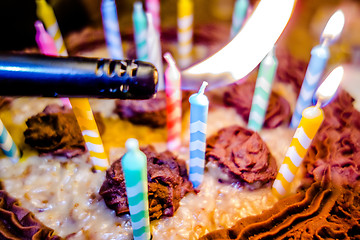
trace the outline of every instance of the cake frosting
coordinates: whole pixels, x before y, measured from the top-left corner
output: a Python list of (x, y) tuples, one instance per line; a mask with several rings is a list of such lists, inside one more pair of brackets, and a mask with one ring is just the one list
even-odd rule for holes
[[(58, 156), (64, 156), (70, 158), (85, 153), (86, 149), (85, 142), (75, 116), (73, 112), (70, 108), (53, 104), (47, 106), (43, 111), (30, 118), (26, 121), (27, 128), (24, 132), (25, 142), (35, 149), (41, 154), (52, 154)], [(105, 127), (98, 112), (94, 117), (97, 123), (100, 134), (104, 133)]]
[(11, 103), (12, 99), (8, 97), (0, 97), (0, 109), (7, 106)]
[[(147, 157), (148, 185), (149, 209), (149, 213), (150, 219), (158, 219), (163, 216), (171, 217), (179, 206), (180, 199), (184, 197), (186, 193), (194, 191), (191, 183), (188, 179), (188, 176), (185, 161), (178, 159), (175, 155), (168, 151), (166, 151), (158, 154), (153, 146), (148, 146), (141, 149)], [(125, 183), (125, 181), (120, 158), (113, 163), (106, 173), (106, 179), (100, 189), (100, 194), (109, 208), (114, 209), (117, 215), (120, 215), (129, 212)]]
[(0, 181), (0, 239), (17, 239), (40, 240), (60, 240), (61, 238), (54, 234), (54, 230), (47, 227), (43, 224), (35, 217), (33, 213), (26, 209), (20, 206), (19, 201), (10, 196), (2, 187), (2, 183)]
[(273, 208), (265, 211), (260, 215), (244, 218), (237, 222), (232, 228), (215, 231), (204, 236), (200, 239), (204, 240), (217, 239), (315, 239), (358, 239), (360, 231), (359, 218), (360, 220), (360, 200), (359, 191), (354, 190), (341, 187), (335, 187), (330, 184), (322, 182), (316, 182), (310, 186), (306, 191), (302, 190), (296, 194), (283, 199), (276, 203)]
[(221, 168), (224, 172), (228, 174), (230, 179), (226, 180), (220, 178), (219, 181), (223, 181), (239, 183), (239, 185), (250, 184), (256, 184), (260, 186), (270, 182), (276, 178), (277, 168), (276, 162), (265, 143), (261, 138), (259, 134), (250, 130), (237, 126), (232, 126), (220, 130), (216, 135), (212, 136), (207, 139), (206, 154), (206, 160), (216, 163), (217, 167)]
[[(255, 90), (255, 81), (249, 81), (240, 84), (236, 83), (227, 88), (226, 92), (224, 94), (224, 102), (227, 106), (231, 106), (235, 108), (238, 113), (242, 116), (245, 121), (248, 121), (250, 113), (252, 102), (253, 95)], [(272, 92), (269, 101), (267, 109), (263, 126), (266, 128), (275, 128), (283, 124), (286, 125), (288, 124), (291, 116), (291, 111), (290, 106), (287, 100), (275, 92)]]

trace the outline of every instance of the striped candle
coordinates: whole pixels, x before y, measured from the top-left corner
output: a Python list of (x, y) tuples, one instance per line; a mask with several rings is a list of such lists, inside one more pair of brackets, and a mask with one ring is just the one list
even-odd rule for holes
[(154, 24), (154, 26), (156, 30), (159, 34), (160, 36), (161, 32), (161, 28), (160, 11), (160, 0), (146, 0), (145, 2), (146, 8), (146, 12), (150, 13), (152, 16)]
[(160, 90), (164, 90), (164, 74), (163, 70), (162, 53), (161, 46), (160, 37), (157, 31), (155, 30), (151, 14), (148, 13), (146, 14), (148, 22), (147, 41), (148, 57), (148, 61), (154, 65), (157, 69), (158, 73), (158, 84), (157, 89)]
[(208, 111), (209, 103), (208, 98), (204, 94), (205, 89), (208, 83), (204, 81), (198, 93), (194, 94), (189, 98), (190, 106), (190, 142), (189, 146), (190, 154), (190, 163), (189, 178), (195, 189), (202, 183), (204, 175), (205, 161), (206, 136), (207, 122)]
[(144, 153), (139, 150), (139, 145), (137, 139), (128, 139), (125, 145), (127, 150), (126, 154), (123, 156), (121, 161), (124, 175), (127, 195), (131, 219), (133, 231), (134, 240), (146, 240), (150, 239), (150, 224), (149, 220), (148, 197), (147, 169), (147, 159)]
[(135, 42), (136, 48), (137, 59), (144, 61), (148, 61), (147, 35), (147, 21), (145, 13), (141, 2), (135, 2), (134, 5), (133, 17), (134, 35)]
[(236, 0), (233, 12), (232, 21), (231, 31), (230, 36), (231, 39), (238, 33), (245, 22), (246, 16), (247, 18), (247, 13), (249, 5), (249, 0)]
[(88, 99), (84, 98), (70, 98), (70, 101), (73, 108), (73, 111), (75, 115), (77, 120), (86, 144), (86, 146), (90, 154), (90, 159), (96, 171), (103, 171), (108, 168), (109, 164), (103, 145), (96, 123), (89, 103)]
[(299, 125), (302, 115), (303, 110), (308, 107), (312, 105), (312, 98), (316, 89), (318, 86), (320, 80), (325, 68), (330, 55), (328, 47), (326, 43), (317, 46), (312, 49), (311, 54), (312, 55), (308, 66), (302, 86), (300, 92), (296, 105), (291, 121), (290, 126), (291, 128), (295, 128)]
[(58, 53), (62, 56), (67, 56), (67, 53), (65, 45), (58, 25), (54, 12), (51, 6), (44, 0), (36, 0), (37, 8), (37, 15), (40, 20), (44, 23), (47, 30), (51, 37), (54, 39), (57, 50)]
[(177, 22), (178, 28), (178, 61), (181, 68), (185, 68), (189, 66), (192, 62), (193, 35), (193, 0), (178, 0), (178, 18)]
[(124, 56), (123, 51), (119, 25), (117, 12), (115, 0), (102, 0), (101, 9), (103, 24), (106, 42), (110, 57), (114, 59), (123, 59)]
[(15, 143), (7, 130), (4, 125), (2, 121), (0, 119), (0, 146), (3, 152), (6, 156), (10, 158), (10, 159), (13, 163), (17, 163), (19, 160), (21, 154)]
[(252, 105), (249, 117), (248, 128), (256, 131), (260, 131), (262, 127), (264, 122), (269, 99), (271, 93), (272, 85), (278, 64), (275, 54), (275, 46), (267, 55), (261, 63), (260, 65), (259, 72), (256, 83), (255, 90), (252, 102)]
[[(41, 53), (47, 55), (57, 56), (58, 54), (55, 44), (54, 40), (51, 37), (46, 31), (43, 26), (42, 22), (38, 21), (35, 22), (36, 34), (36, 41), (38, 46)], [(64, 106), (68, 106), (70, 108), (72, 107), (68, 98), (61, 98), (61, 100)]]
[(171, 151), (179, 151), (181, 144), (181, 109), (182, 105), (181, 86), (181, 77), (180, 73), (172, 56), (170, 53), (165, 53), (164, 56), (168, 64), (168, 67), (165, 72), (165, 85), (166, 99), (167, 121), (167, 148)]
[(303, 112), (301, 120), (299, 125), (295, 133), (290, 146), (287, 151), (286, 156), (280, 168), (275, 181), (272, 188), (273, 194), (279, 198), (286, 196), (290, 190), (290, 186), (305, 156), (310, 145), (312, 140), (317, 132), (324, 118), (323, 111), (319, 107), (319, 105), (306, 108)]

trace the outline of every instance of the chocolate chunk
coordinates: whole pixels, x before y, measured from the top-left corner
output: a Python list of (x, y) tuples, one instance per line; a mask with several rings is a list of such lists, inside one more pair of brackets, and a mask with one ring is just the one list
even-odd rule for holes
[(354, 99), (349, 94), (344, 91), (340, 91), (337, 97), (330, 104), (323, 108), (325, 116), (325, 118), (322, 124), (313, 140), (303, 163), (307, 171), (306, 178), (313, 181), (319, 181), (326, 171), (330, 171), (333, 184), (338, 185), (353, 186), (360, 186), (360, 112), (354, 109), (353, 104)]
[(239, 221), (232, 227), (228, 229), (218, 230), (210, 233), (202, 237), (201, 240), (220, 239), (322, 239), (359, 239), (360, 235), (360, 226), (359, 222), (360, 216), (360, 198), (359, 191), (349, 189), (323, 185), (319, 182), (315, 182), (307, 191), (301, 191), (296, 194), (283, 199), (276, 203), (273, 208), (265, 211), (260, 215), (244, 218)]
[(32, 240), (58, 240), (62, 238), (54, 234), (54, 230), (47, 227), (43, 224), (36, 218), (35, 218), (34, 214), (26, 209), (21, 207), (19, 202), (15, 199), (10, 196), (6, 191), (1, 188), (0, 189), (0, 239), (4, 239), (21, 240), (25, 239)]
[[(255, 91), (255, 82), (250, 81), (240, 84), (232, 84), (224, 94), (224, 101), (226, 105), (234, 107), (238, 113), (242, 116), (245, 121), (248, 121), (250, 113), (254, 91)], [(291, 116), (291, 112), (289, 103), (281, 96), (274, 92), (273, 91), (270, 97), (268, 106), (263, 127), (266, 128), (275, 128), (283, 124), (288, 124)]]
[[(61, 107), (57, 105), (50, 105), (45, 108), (43, 112), (36, 115), (30, 118), (26, 121), (27, 128), (24, 133), (25, 138), (25, 142), (42, 154), (52, 154), (58, 156), (63, 156), (70, 158), (82, 154), (86, 151), (85, 143), (75, 116), (71, 109), (65, 107)], [(101, 123), (97, 125), (101, 134), (104, 130), (104, 124)], [(94, 114), (99, 123), (100, 115)]]
[(265, 143), (261, 138), (258, 133), (246, 129), (239, 126), (231, 126), (220, 130), (217, 134), (207, 139), (206, 156), (206, 160), (211, 161), (218, 165), (221, 169), (231, 177), (233, 181), (242, 184), (248, 183), (249, 184), (260, 183), (261, 185), (269, 182), (275, 179), (277, 172), (276, 162)]
[[(174, 213), (179, 206), (179, 203), (186, 193), (193, 191), (192, 185), (188, 178), (185, 161), (176, 158), (171, 152), (167, 151), (161, 153), (157, 153), (152, 145), (141, 149), (146, 154), (147, 158), (148, 182), (149, 210), (150, 219), (158, 219), (162, 216), (173, 216)], [(102, 195), (108, 207), (115, 210), (117, 215), (129, 212), (125, 183), (120, 158), (112, 164), (106, 173), (106, 178), (100, 190), (100, 195)]]

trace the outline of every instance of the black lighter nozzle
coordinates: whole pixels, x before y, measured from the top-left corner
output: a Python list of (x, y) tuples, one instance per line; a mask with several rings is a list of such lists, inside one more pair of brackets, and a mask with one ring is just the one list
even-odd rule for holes
[(118, 60), (76, 57), (55, 57), (40, 55), (24, 55), (0, 54), (0, 95), (5, 96), (33, 96), (56, 97), (85, 97), (108, 98), (131, 99), (145, 99), (150, 98), (157, 92), (158, 73), (155, 67), (149, 63), (136, 60)]

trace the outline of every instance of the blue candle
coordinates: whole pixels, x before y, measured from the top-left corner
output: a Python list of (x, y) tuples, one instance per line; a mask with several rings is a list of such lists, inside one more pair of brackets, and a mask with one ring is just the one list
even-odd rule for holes
[(136, 48), (137, 59), (144, 61), (148, 61), (147, 35), (147, 19), (141, 2), (135, 2), (134, 5), (133, 20), (134, 32), (134, 36)]
[(123, 59), (124, 55), (123, 52), (120, 32), (119, 28), (118, 17), (117, 13), (115, 0), (103, 0), (101, 6), (101, 10), (105, 35), (107, 45), (110, 57), (114, 59)]
[(10, 159), (13, 163), (17, 163), (20, 157), (20, 152), (12, 138), (7, 130), (1, 120), (0, 121), (0, 147), (5, 155), (10, 158)]
[(249, 5), (249, 1), (247, 0), (237, 0), (235, 3), (232, 20), (231, 34), (230, 36), (231, 40), (240, 30), (244, 23)]
[(195, 189), (202, 183), (204, 174), (205, 162), (206, 135), (207, 124), (207, 120), (209, 104), (208, 98), (204, 94), (205, 89), (208, 83), (204, 81), (198, 93), (194, 94), (189, 98), (190, 106), (190, 164), (189, 178)]
[(330, 55), (328, 47), (325, 41), (324, 43), (313, 48), (311, 52), (311, 57), (306, 73), (300, 92), (296, 105), (291, 121), (290, 126), (292, 128), (297, 128), (299, 124), (302, 117), (302, 113), (304, 109), (312, 105), (312, 99), (320, 80), (325, 68)]
[(146, 240), (150, 239), (150, 224), (149, 220), (148, 197), (147, 167), (147, 159), (144, 153), (139, 150), (139, 145), (137, 139), (127, 139), (126, 144), (127, 153), (123, 156), (121, 161), (125, 180), (126, 190), (128, 200), (131, 219), (133, 231), (134, 240)]

